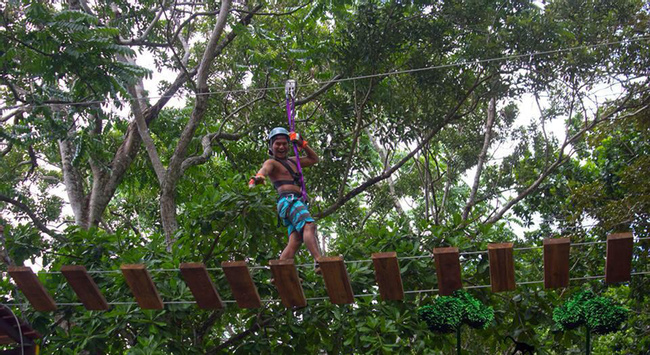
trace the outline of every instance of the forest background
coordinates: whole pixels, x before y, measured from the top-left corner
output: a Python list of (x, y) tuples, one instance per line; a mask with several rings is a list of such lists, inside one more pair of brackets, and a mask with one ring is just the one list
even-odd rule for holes
[[(149, 269), (174, 269), (182, 262), (201, 262), (216, 268), (224, 260), (245, 259), (251, 265), (264, 265), (277, 258), (286, 241), (286, 230), (277, 228), (272, 187), (249, 189), (246, 182), (267, 156), (266, 132), (286, 123), (283, 82), (291, 77), (299, 82), (297, 127), (322, 158), (305, 176), (325, 254), (344, 256), (346, 260), (367, 260), (372, 252), (395, 251), (401, 256), (425, 255), (438, 246), (455, 246), (463, 250), (485, 250), (489, 242), (514, 242), (516, 246), (538, 246), (545, 237), (568, 236), (574, 242), (602, 241), (611, 232), (632, 231), (637, 239), (650, 235), (650, 131), (648, 71), (650, 67), (649, 6), (645, 1), (564, 0), (547, 2), (472, 0), (457, 2), (246, 1), (114, 0), (48, 2), (13, 0), (0, 5), (0, 99), (3, 105), (0, 132), (0, 222), (6, 226), (0, 242), (1, 269), (28, 262), (56, 272), (62, 265), (81, 264), (92, 270), (118, 270), (122, 263), (145, 263)], [(275, 301), (258, 310), (242, 310), (233, 305), (211, 313), (181, 302), (193, 298), (177, 272), (159, 272), (152, 275), (164, 300), (179, 303), (166, 305), (164, 311), (144, 311), (133, 305), (115, 305), (107, 312), (89, 312), (78, 306), (62, 306), (55, 312), (40, 314), (27, 305), (13, 308), (43, 335), (42, 352), (63, 354), (326, 353), (448, 353), (454, 350), (454, 337), (432, 334), (416, 316), (417, 307), (433, 302), (436, 293), (412, 293), (402, 302), (382, 302), (376, 297), (358, 297), (354, 305), (336, 306), (323, 299), (297, 311), (288, 311)], [(583, 288), (612, 298), (632, 311), (622, 331), (594, 339), (594, 353), (642, 354), (650, 350), (650, 282), (647, 276), (634, 276), (630, 283), (607, 287), (600, 279), (573, 281), (569, 290), (545, 290), (541, 284), (520, 285), (516, 291), (496, 294), (486, 289), (472, 289), (471, 294), (495, 309), (495, 319), (487, 330), (467, 330), (461, 346), (471, 354), (504, 354), (513, 344), (503, 338), (509, 334), (547, 354), (582, 353), (583, 333), (561, 332), (552, 320), (552, 309)], [(401, 260), (404, 290), (428, 290), (438, 284), (430, 258)], [(604, 243), (571, 249), (571, 277), (603, 275)], [(515, 253), (517, 281), (542, 280), (540, 248)], [(465, 286), (489, 284), (488, 263), (484, 253), (461, 258)], [(109, 302), (133, 301), (121, 275), (107, 272), (95, 278)], [(355, 294), (377, 293), (371, 264), (347, 264)], [(60, 275), (41, 273), (41, 278), (58, 303), (78, 301)], [(136, 64), (139, 57), (152, 57), (157, 68), (170, 74), (153, 93), (142, 85), (154, 73)], [(324, 297), (324, 283), (309, 269), (301, 269), (306, 297)], [(4, 272), (0, 285), (3, 304), (22, 304), (26, 301)], [(634, 243), (633, 272), (648, 271), (648, 240)], [(277, 298), (267, 270), (255, 270), (254, 276), (263, 299)], [(223, 299), (231, 299), (223, 273), (211, 273)], [(535, 102), (536, 112), (518, 112), (523, 97)], [(311, 262), (303, 251), (295, 263)], [(550, 127), (564, 126), (564, 134), (554, 134)], [(530, 118), (527, 125), (515, 124), (522, 115)]]

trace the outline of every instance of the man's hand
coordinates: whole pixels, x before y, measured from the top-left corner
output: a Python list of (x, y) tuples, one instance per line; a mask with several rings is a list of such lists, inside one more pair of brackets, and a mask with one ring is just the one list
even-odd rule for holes
[(249, 188), (251, 188), (256, 185), (261, 184), (265, 184), (265, 176), (262, 174), (258, 173), (249, 180)]
[(296, 144), (299, 148), (303, 148), (307, 146), (307, 141), (303, 139), (302, 138), (299, 133), (294, 132), (290, 132), (289, 135), (290, 140), (291, 142)]

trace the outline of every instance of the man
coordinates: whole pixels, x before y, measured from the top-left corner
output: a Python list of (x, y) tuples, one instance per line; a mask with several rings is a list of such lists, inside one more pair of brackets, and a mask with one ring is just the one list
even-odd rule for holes
[[(303, 241), (316, 262), (316, 272), (321, 273), (317, 261), (321, 256), (316, 235), (316, 226), (315, 221), (310, 215), (306, 205), (306, 201), (302, 201), (301, 186), (301, 177), (297, 170), (296, 159), (300, 159), (301, 168), (309, 167), (317, 163), (319, 159), (318, 155), (308, 146), (307, 142), (294, 132), (288, 132), (285, 128), (277, 127), (268, 134), (269, 146), (269, 151), (272, 157), (264, 162), (262, 167), (250, 181), (249, 185), (265, 183), (267, 175), (273, 183), (278, 193), (277, 212), (283, 223), (288, 229), (289, 240), (287, 245), (280, 256), (280, 260), (287, 259), (293, 259)], [(289, 157), (289, 152), (293, 150), (292, 143), (296, 142), (298, 148), (306, 153), (306, 157)]]

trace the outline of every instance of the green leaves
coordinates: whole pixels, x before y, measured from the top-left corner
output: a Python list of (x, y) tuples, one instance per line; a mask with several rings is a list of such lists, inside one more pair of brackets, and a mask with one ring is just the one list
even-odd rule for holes
[(561, 328), (569, 330), (584, 325), (596, 334), (604, 334), (618, 330), (621, 324), (626, 320), (628, 311), (624, 308), (615, 304), (611, 299), (604, 297), (598, 297), (591, 290), (586, 290), (578, 293), (563, 305), (554, 309), (553, 314), (553, 320), (559, 324)]
[(494, 319), (494, 311), (492, 307), (487, 307), (464, 290), (456, 290), (452, 296), (441, 296), (437, 298), (433, 305), (426, 305), (418, 309), (418, 314), (427, 324), (430, 330), (441, 333), (448, 333), (455, 332), (463, 323), (473, 328), (486, 328), (490, 322)]

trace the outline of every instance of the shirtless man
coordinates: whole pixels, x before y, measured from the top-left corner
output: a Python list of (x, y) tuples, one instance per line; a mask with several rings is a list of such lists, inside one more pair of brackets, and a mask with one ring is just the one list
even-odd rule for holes
[(312, 166), (319, 161), (318, 155), (308, 146), (306, 141), (293, 132), (288, 132), (285, 128), (276, 127), (269, 134), (269, 151), (272, 157), (264, 162), (262, 167), (252, 179), (249, 184), (259, 184), (264, 183), (267, 175), (273, 183), (278, 193), (277, 211), (283, 223), (288, 229), (289, 240), (287, 245), (280, 256), (280, 260), (287, 259), (293, 259), (303, 241), (316, 262), (316, 272), (321, 273), (317, 261), (321, 256), (317, 241), (315, 220), (310, 216), (306, 203), (302, 200), (300, 176), (297, 172), (296, 157), (289, 157), (289, 151), (293, 149), (291, 142), (296, 142), (298, 147), (306, 153), (306, 157), (299, 157), (302, 168)]

